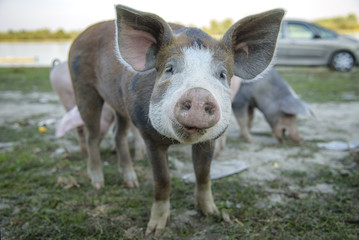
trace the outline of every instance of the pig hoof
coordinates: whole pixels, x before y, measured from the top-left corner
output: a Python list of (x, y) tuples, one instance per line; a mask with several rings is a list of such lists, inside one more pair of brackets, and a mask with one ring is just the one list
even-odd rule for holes
[(137, 175), (136, 174), (132, 168), (132, 167), (129, 169), (125, 169), (121, 171), (121, 169), (119, 171), (123, 173), (123, 177), (125, 185), (130, 188), (137, 187), (139, 187), (139, 183), (137, 179)]
[(102, 182), (95, 182), (97, 183), (93, 183), (93, 186), (96, 188), (94, 189), (100, 190), (103, 186), (104, 188), (104, 183)]
[(84, 157), (88, 157), (87, 147), (86, 149), (86, 147), (79, 147), (81, 148), (81, 152)]
[(200, 206), (203, 214), (206, 216), (211, 215), (215, 215), (219, 214), (219, 210), (218, 209), (214, 203), (210, 203), (208, 204), (204, 204)]
[(165, 201), (163, 202), (159, 201), (153, 203), (151, 211), (151, 217), (146, 230), (145, 235), (148, 236), (152, 233), (156, 234), (155, 235), (155, 236), (159, 236), (161, 234), (165, 227), (170, 215), (170, 205), (169, 201)]
[(245, 142), (249, 143), (253, 143), (253, 141), (251, 137), (251, 136), (240, 135), (240, 139)]
[(139, 184), (137, 180), (129, 180), (125, 181), (125, 183), (126, 187), (130, 188), (139, 187)]
[(165, 223), (162, 227), (162, 223), (157, 224), (155, 223), (156, 224), (152, 226), (148, 225), (146, 231), (145, 236), (149, 236), (152, 233), (154, 233), (155, 238), (156, 237), (160, 236), (164, 229), (166, 224)]
[(300, 143), (302, 140), (300, 136), (296, 135), (295, 136), (291, 135), (290, 136), (291, 140), (296, 143)]
[(143, 159), (145, 155), (145, 154), (146, 153), (142, 152), (135, 151), (134, 161), (135, 159), (135, 161), (139, 161)]
[(195, 206), (196, 208), (200, 208), (202, 212), (205, 216), (210, 215), (215, 215), (219, 214), (219, 212), (215, 204), (210, 190), (206, 190), (204, 191), (200, 191), (195, 194)]

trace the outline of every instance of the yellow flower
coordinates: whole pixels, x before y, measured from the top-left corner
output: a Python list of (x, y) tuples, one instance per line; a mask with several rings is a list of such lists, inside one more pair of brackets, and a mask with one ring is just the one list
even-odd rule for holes
[(39, 132), (42, 133), (46, 133), (47, 132), (47, 128), (44, 126), (40, 126), (38, 129)]

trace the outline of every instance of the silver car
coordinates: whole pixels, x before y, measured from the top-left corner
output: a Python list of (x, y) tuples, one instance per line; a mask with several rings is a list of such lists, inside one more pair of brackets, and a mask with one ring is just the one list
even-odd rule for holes
[(354, 66), (359, 65), (359, 40), (348, 36), (342, 35), (313, 23), (303, 21), (291, 20), (284, 20), (282, 24), (277, 45), (276, 62), (277, 65), (291, 65), (314, 66), (327, 66), (332, 69), (339, 71), (350, 71)]

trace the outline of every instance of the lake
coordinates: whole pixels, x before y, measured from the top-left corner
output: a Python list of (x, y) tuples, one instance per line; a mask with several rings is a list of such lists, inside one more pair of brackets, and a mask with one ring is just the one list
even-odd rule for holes
[(62, 61), (67, 60), (70, 47), (72, 42), (16, 42), (12, 43), (8, 42), (0, 42), (0, 67), (25, 67), (23, 66), (32, 67), (47, 67), (51, 66), (53, 60), (58, 59)]
[[(63, 61), (67, 60), (70, 47), (72, 42), (16, 42), (12, 43), (0, 42), (0, 67), (25, 67), (23, 66), (32, 67), (47, 67), (51, 66), (53, 60), (56, 59)], [(353, 37), (359, 39), (359, 34), (353, 35)]]

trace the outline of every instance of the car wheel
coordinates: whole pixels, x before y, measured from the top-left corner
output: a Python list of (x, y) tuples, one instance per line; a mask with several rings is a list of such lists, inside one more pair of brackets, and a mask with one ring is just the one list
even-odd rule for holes
[(330, 65), (331, 68), (335, 70), (343, 72), (351, 70), (354, 65), (354, 59), (352, 55), (348, 52), (341, 51), (343, 52), (338, 52), (333, 55)]

